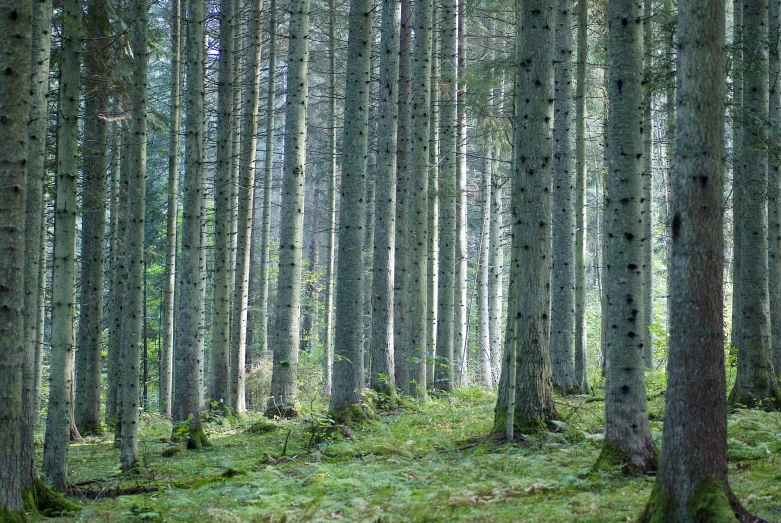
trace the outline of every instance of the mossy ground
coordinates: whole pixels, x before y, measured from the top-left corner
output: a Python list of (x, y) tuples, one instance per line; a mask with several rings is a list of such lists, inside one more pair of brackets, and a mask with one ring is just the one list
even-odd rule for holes
[[(139, 474), (118, 474), (119, 455), (109, 436), (90, 438), (87, 443), (70, 446), (71, 481), (82, 486), (75, 497), (84, 509), (60, 522), (235, 521), (497, 522), (510, 521), (539, 522), (573, 521), (586, 522), (633, 521), (640, 517), (652, 492), (652, 476), (624, 477), (619, 468), (593, 469), (600, 452), (603, 405), (595, 396), (556, 398), (560, 421), (555, 432), (526, 435), (521, 443), (502, 443), (488, 437), (494, 422), (495, 393), (468, 387), (428, 401), (404, 400), (400, 409), (353, 427), (355, 438), (326, 441), (309, 449), (311, 423), (303, 418), (280, 420), (278, 430), (255, 434), (246, 430), (260, 420), (260, 414), (249, 413), (234, 423), (206, 423), (205, 430), (214, 446), (162, 458), (172, 427), (155, 415), (142, 415)], [(781, 413), (739, 410), (730, 414), (729, 448), (731, 489), (746, 508), (769, 521), (781, 521)], [(664, 395), (652, 395), (649, 405), (652, 433), (660, 444)], [(318, 406), (324, 415), (328, 409), (324, 400)]]

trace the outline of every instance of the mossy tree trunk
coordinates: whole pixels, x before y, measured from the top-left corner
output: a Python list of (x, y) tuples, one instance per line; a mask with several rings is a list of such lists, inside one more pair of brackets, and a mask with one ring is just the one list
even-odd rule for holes
[(401, 0), (383, 0), (380, 52), (380, 94), (378, 111), (376, 188), (375, 211), (376, 217), (373, 268), (372, 297), (372, 330), (370, 387), (378, 392), (391, 393), (395, 390), (393, 330), (395, 226), (396, 208), (397, 140), (398, 117), (399, 47)]
[(75, 345), (74, 320), (75, 316), (76, 240), (77, 186), (79, 153), (78, 148), (78, 116), (80, 101), (80, 59), (82, 40), (82, 3), (78, 0), (66, 0), (63, 5), (62, 22), (62, 55), (60, 69), (57, 186), (53, 264), (52, 313), (49, 399), (44, 449), (43, 470), (48, 482), (56, 489), (63, 490), (68, 486), (67, 460), (70, 437), (73, 381), (73, 365)]
[[(23, 380), (26, 348), (24, 303), (25, 285), (25, 228), (26, 190), (28, 182), (28, 124), (30, 113), (31, 59), (31, 43), (33, 6), (31, 2), (4, 1), (0, 6), (0, 45), (5, 51), (0, 57), (3, 74), (0, 78), (0, 91), (3, 95), (0, 105), (0, 141), (3, 145), (0, 155), (0, 188), (4, 195), (0, 203), (0, 276), (0, 420), (0, 488), (0, 520), (25, 521), (22, 500), (26, 465), (22, 458), (23, 402), (32, 401), (31, 397), (23, 397)], [(38, 229), (28, 231), (38, 237)], [(28, 462), (33, 457), (25, 456)]]
[(572, 61), (575, 44), (573, 36), (572, 0), (556, 0), (555, 37), (556, 42), (555, 57), (553, 151), (552, 275), (551, 298), (551, 361), (554, 386), (565, 393), (573, 392), (576, 384), (574, 369), (573, 346), (575, 265), (574, 254), (574, 207), (573, 196), (575, 172), (572, 151), (571, 128), (573, 123), (572, 106)]
[(333, 387), (329, 407), (333, 410), (360, 403), (363, 384), (362, 352), (363, 348), (364, 270), (363, 250), (366, 219), (365, 208), (369, 120), (368, 122), (371, 67), (371, 36), (373, 3), (369, 0), (351, 0), (350, 6), (347, 54), (349, 58), (346, 75), (342, 176), (339, 227), (339, 252), (337, 270), (335, 347), (333, 370)]
[(310, 0), (295, 0), (291, 5), (290, 25), (288, 44), (288, 83), (285, 128), (284, 173), (279, 254), (279, 270), (276, 313), (274, 333), (272, 385), (268, 411), (276, 413), (279, 408), (286, 409), (294, 403), (297, 371), (300, 318), (301, 272), (303, 233), (305, 164), (306, 142), (306, 114), (308, 90), (308, 62), (309, 22)]
[(736, 222), (740, 221), (741, 246), (739, 269), (740, 273), (735, 282), (735, 295), (739, 298), (738, 325), (733, 327), (733, 343), (738, 351), (738, 366), (735, 384), (728, 398), (731, 404), (778, 409), (781, 404), (781, 392), (773, 370), (769, 301), (767, 181), (768, 153), (766, 137), (766, 122), (768, 115), (768, 59), (767, 48), (768, 0), (751, 0), (743, 4), (743, 40), (744, 62), (753, 66), (744, 70), (744, 95), (743, 106), (746, 117), (743, 122), (743, 144), (738, 156), (740, 168), (734, 179), (734, 188), (737, 194), (734, 211)]
[(676, 166), (673, 211), (670, 316), (668, 384), (660, 466), (650, 500), (640, 521), (733, 521), (746, 514), (730, 491), (727, 476), (726, 384), (724, 363), (722, 314), (724, 121), (722, 111), (713, 111), (724, 103), (724, 3), (719, 0), (702, 1), (680, 0), (679, 7), (677, 81)]
[(609, 5), (609, 71), (608, 84), (609, 112), (606, 133), (606, 157), (608, 164), (606, 206), (606, 228), (605, 283), (607, 303), (606, 324), (605, 440), (600, 460), (618, 461), (634, 469), (651, 470), (656, 467), (656, 452), (648, 424), (643, 355), (643, 337), (639, 331), (642, 326), (643, 254), (642, 176), (643, 172), (643, 55), (642, 4), (629, 0), (612, 0)]

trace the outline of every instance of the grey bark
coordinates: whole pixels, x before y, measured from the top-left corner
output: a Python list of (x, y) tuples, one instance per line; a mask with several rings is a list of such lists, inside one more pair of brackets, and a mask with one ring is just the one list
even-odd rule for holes
[(432, 24), (433, 1), (424, 0), (416, 4), (414, 23), (416, 36), (413, 45), (412, 90), (410, 129), (409, 185), (407, 250), (408, 254), (406, 299), (407, 310), (403, 328), (405, 332), (401, 387), (405, 394), (426, 397), (426, 364), (424, 354), (427, 336), (427, 258), (429, 141), (430, 137), (429, 123)]
[(301, 260), (302, 256), (306, 134), (306, 113), (308, 89), (308, 53), (310, 0), (295, 0), (291, 5), (290, 24), (288, 46), (288, 82), (285, 131), (284, 172), (279, 255), (279, 272), (276, 310), (277, 314), (274, 328), (273, 367), (271, 393), (268, 409), (285, 408), (291, 405), (295, 397), (298, 355), (301, 283)]
[(607, 143), (606, 156), (608, 164), (606, 206), (606, 224), (605, 285), (607, 302), (605, 343), (606, 347), (605, 418), (605, 440), (601, 457), (611, 459), (620, 455), (629, 466), (642, 470), (655, 469), (656, 463), (655, 450), (648, 423), (643, 356), (643, 338), (638, 331), (641, 327), (643, 274), (642, 261), (643, 217), (642, 213), (643, 135), (643, 69), (642, 4), (629, 0), (612, 0), (609, 7), (609, 75), (608, 82), (609, 110), (606, 134)]
[(491, 206), (492, 178), (491, 161), (489, 157), (490, 144), (484, 144), (483, 153), (485, 157), (483, 164), (483, 173), (481, 207), (482, 236), (480, 240), (480, 262), (477, 268), (479, 272), (479, 308), (478, 337), (481, 360), (481, 379), (484, 385), (489, 387), (493, 385), (490, 337), (490, 293), (489, 289), (490, 283), (490, 277), (489, 266), (490, 262)]
[(462, 387), (468, 385), (467, 372), (468, 315), (467, 304), (467, 271), (468, 267), (467, 248), (467, 198), (466, 187), (467, 165), (466, 84), (465, 80), (466, 66), (466, 33), (465, 29), (466, 13), (466, 0), (459, 0), (457, 8), (458, 25), (457, 30), (458, 39), (457, 46), (457, 85), (456, 146), (457, 165), (456, 176), (456, 254), (456, 289), (454, 299), (457, 303), (455, 333), (454, 361), (460, 363), (457, 368), (454, 363), (454, 383), (456, 370), (460, 371), (459, 382)]
[[(23, 396), (23, 380), (26, 356), (24, 300), (25, 294), (25, 224), (26, 190), (28, 182), (28, 126), (30, 111), (31, 62), (32, 2), (9, 2), (0, 5), (0, 45), (5, 51), (0, 57), (3, 74), (0, 80), (0, 91), (3, 95), (0, 105), (0, 116), (3, 122), (0, 128), (0, 141), (3, 145), (0, 155), (0, 188), (4, 194), (0, 206), (0, 249), (4, 253), (0, 260), (0, 385), (0, 440), (4, 442), (0, 447), (0, 518), (24, 521), (22, 496), (27, 465), (22, 458), (22, 431), (25, 420), (23, 404), (33, 399)], [(38, 229), (28, 231), (38, 237)], [(33, 456), (25, 456), (26, 461), (30, 461)]]
[(336, 53), (335, 15), (334, 0), (329, 0), (329, 94), (328, 117), (329, 127), (328, 200), (328, 214), (330, 218), (330, 226), (328, 230), (326, 280), (325, 312), (324, 373), (324, 391), (326, 396), (331, 394), (332, 386), (333, 348), (333, 324), (334, 282), (336, 231), (336, 191), (337, 187), (336, 176), (337, 169), (336, 164), (336, 71), (335, 67)]
[(733, 89), (732, 93), (733, 141), (732, 167), (733, 201), (732, 209), (733, 218), (732, 222), (733, 226), (732, 234), (733, 238), (732, 287), (733, 293), (731, 321), (732, 325), (731, 338), (731, 345), (734, 349), (737, 345), (736, 335), (741, 331), (740, 323), (741, 297), (739, 292), (741, 288), (739, 282), (741, 274), (742, 244), (743, 233), (742, 229), (743, 221), (738, 215), (738, 210), (744, 205), (739, 201), (742, 196), (742, 191), (737, 190), (737, 180), (741, 179), (741, 151), (743, 147), (743, 105), (744, 91), (743, 84), (744, 80), (743, 43), (743, 0), (733, 0), (733, 42), (732, 79)]
[(500, 378), (500, 369), (502, 353), (502, 335), (501, 331), (504, 284), (503, 283), (504, 248), (502, 244), (503, 234), (503, 201), (504, 185), (499, 182), (498, 158), (500, 151), (498, 143), (494, 143), (490, 167), (491, 171), (490, 233), (489, 276), (489, 329), (491, 358), (492, 386), (497, 386)]
[[(781, 281), (781, 164), (775, 155), (769, 163), (768, 176), (768, 191), (769, 249), (768, 253), (769, 269), (769, 281), (774, 283), (769, 285), (773, 365), (777, 376), (781, 376), (781, 285), (775, 284)], [(781, 129), (781, 84), (781, 59), (779, 51), (779, 29), (781, 5), (778, 0), (769, 0), (769, 7), (769, 112), (768, 116), (771, 128), (771, 136), (777, 136)]]
[(401, 0), (383, 0), (380, 52), (380, 94), (378, 112), (377, 143), (377, 156), (375, 213), (376, 217), (373, 268), (372, 295), (372, 338), (370, 387), (378, 392), (390, 393), (395, 389), (393, 330), (394, 276), (396, 196), (399, 63)]
[[(642, 297), (642, 312), (640, 330), (640, 335), (642, 342), (644, 365), (648, 368), (653, 368), (653, 347), (650, 327), (653, 322), (653, 261), (652, 194), (653, 168), (652, 160), (653, 128), (652, 124), (653, 92), (650, 87), (645, 87), (643, 118), (643, 151), (642, 214), (643, 218), (642, 243), (643, 290)], [(644, 61), (644, 80), (647, 86), (650, 86), (653, 65), (652, 60), (654, 50), (652, 44), (652, 0), (644, 0), (643, 29), (645, 46)]]
[(47, 480), (55, 489), (62, 490), (68, 486), (67, 460), (71, 418), (73, 381), (73, 358), (75, 347), (74, 319), (75, 315), (75, 297), (74, 293), (76, 270), (75, 263), (78, 160), (78, 121), (80, 78), (80, 61), (82, 30), (82, 3), (77, 0), (66, 0), (63, 5), (62, 61), (60, 68), (57, 186), (53, 263), (52, 316), (52, 327), (50, 366), (51, 371), (47, 420), (44, 447), (43, 471)]
[(429, 179), (428, 224), (428, 271), (427, 318), (428, 324), (427, 331), (426, 360), (427, 386), (430, 390), (435, 387), (436, 349), (438, 308), (439, 262), (439, 146), (439, 112), (441, 80), (440, 75), (440, 53), (439, 48), (440, 22), (439, 18), (441, 9), (436, 1), (433, 7), (432, 37), (431, 84), (431, 92), (429, 160)]
[(552, 271), (551, 302), (551, 365), (554, 385), (564, 393), (571, 393), (575, 386), (573, 346), (575, 264), (574, 255), (574, 204), (573, 200), (574, 178), (574, 165), (572, 152), (571, 129), (573, 121), (572, 108), (572, 57), (574, 49), (572, 14), (573, 0), (557, 0), (555, 20), (555, 63), (553, 145), (554, 149), (553, 156)]

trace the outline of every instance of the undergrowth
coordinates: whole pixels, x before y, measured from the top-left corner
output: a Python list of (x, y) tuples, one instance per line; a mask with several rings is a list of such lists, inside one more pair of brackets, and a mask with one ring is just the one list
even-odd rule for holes
[[(524, 436), (522, 441), (503, 445), (487, 438), (493, 422), (494, 392), (470, 386), (426, 401), (403, 399), (391, 411), (379, 411), (372, 418), (351, 426), (351, 438), (337, 430), (313, 443), (312, 427), (328, 419), (326, 401), (313, 402), (306, 418), (269, 420), (251, 412), (238, 420), (219, 418), (204, 425), (213, 447), (163, 454), (171, 447), (171, 425), (156, 415), (143, 415), (140, 434), (141, 466), (137, 474), (120, 474), (118, 453), (108, 435), (71, 446), (70, 463), (73, 497), (84, 509), (60, 522), (216, 521), (235, 522), (363, 521), (372, 522), (633, 521), (642, 513), (653, 483), (653, 477), (624, 477), (618, 469), (596, 471), (593, 467), (602, 445), (603, 403), (598, 395), (557, 398), (558, 419), (555, 432)], [(781, 414), (738, 409), (729, 416), (730, 479), (734, 493), (749, 510), (770, 521), (781, 521)], [(659, 445), (663, 418), (664, 394), (649, 390), (649, 409), (653, 436)]]

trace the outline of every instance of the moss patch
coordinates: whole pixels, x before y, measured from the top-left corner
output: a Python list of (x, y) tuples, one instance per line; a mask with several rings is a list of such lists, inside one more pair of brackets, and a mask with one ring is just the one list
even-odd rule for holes
[(17, 511), (12, 512), (1, 506), (0, 507), (0, 523), (26, 523), (28, 520), (24, 511), (23, 510)]
[(330, 418), (339, 424), (349, 425), (352, 424), (362, 424), (369, 420), (369, 416), (360, 405), (349, 405), (330, 410), (328, 414)]
[(200, 449), (204, 447), (211, 447), (212, 445), (210, 441), (207, 437), (202, 427), (198, 426), (199, 427), (189, 427), (188, 432), (187, 444), (187, 448), (191, 450), (196, 450)]
[(36, 479), (33, 483), (25, 488), (22, 494), (24, 506), (28, 511), (48, 517), (56, 517), (75, 513), (81, 510), (82, 506), (70, 501), (60, 493), (55, 491), (48, 485), (40, 479)]

